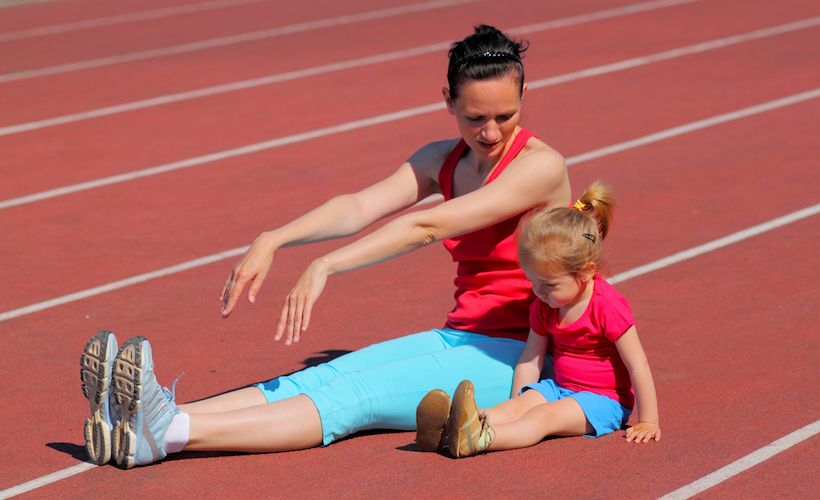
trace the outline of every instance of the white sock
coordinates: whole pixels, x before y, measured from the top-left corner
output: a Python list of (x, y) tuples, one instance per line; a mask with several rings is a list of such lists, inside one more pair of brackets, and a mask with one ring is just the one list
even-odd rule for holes
[(183, 412), (178, 412), (173, 418), (166, 431), (164, 438), (164, 446), (166, 453), (176, 453), (182, 451), (189, 439), (190, 429), (190, 415)]

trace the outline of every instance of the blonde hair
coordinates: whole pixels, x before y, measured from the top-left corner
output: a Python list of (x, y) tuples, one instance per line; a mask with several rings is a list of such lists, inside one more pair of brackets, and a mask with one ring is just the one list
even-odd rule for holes
[(572, 207), (545, 207), (533, 210), (522, 219), (518, 232), (518, 255), (522, 264), (533, 264), (550, 273), (561, 274), (565, 273), (577, 276), (590, 262), (598, 266), (602, 241), (606, 236), (612, 223), (612, 211), (614, 201), (607, 186), (597, 181), (590, 185)]

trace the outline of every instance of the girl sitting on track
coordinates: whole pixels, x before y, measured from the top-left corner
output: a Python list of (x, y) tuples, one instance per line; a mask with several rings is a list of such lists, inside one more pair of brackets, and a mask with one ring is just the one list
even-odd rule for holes
[[(543, 208), (525, 216), (519, 231), (518, 252), (521, 264), (532, 283), (536, 298), (530, 312), (531, 329), (524, 349), (514, 370), (513, 393), (518, 396), (485, 410), (477, 409), (475, 394), (483, 391), (468, 380), (462, 381), (456, 389), (451, 406), (448, 394), (440, 389), (433, 390), (422, 399), (417, 409), (417, 442), (422, 449), (432, 451), (445, 444), (454, 457), (470, 456), (486, 450), (504, 450), (532, 446), (548, 436), (605, 435), (622, 427), (629, 418), (633, 402), (637, 399), (638, 423), (626, 430), (626, 442), (644, 442), (661, 439), (655, 389), (647, 360), (636, 331), (634, 318), (625, 299), (596, 273), (601, 245), (610, 225), (612, 201), (606, 188), (597, 183), (590, 186), (572, 208)], [(554, 377), (539, 380), (547, 352), (554, 357)]]
[(442, 327), (376, 344), (293, 374), (197, 402), (176, 406), (172, 392), (162, 388), (155, 379), (150, 342), (138, 336), (119, 348), (112, 332), (100, 332), (89, 341), (82, 357), (83, 389), (91, 404), (91, 416), (86, 423), (86, 444), (93, 462), (106, 463), (112, 454), (122, 467), (149, 464), (180, 450), (265, 452), (301, 449), (329, 443), (362, 429), (415, 429), (415, 407), (424, 394), (437, 386), (454, 390), (459, 381), (469, 377), (480, 390), (482, 404), (488, 407), (509, 398), (515, 362), (524, 347), (528, 329), (528, 309), (533, 297), (531, 287), (517, 260), (514, 231), (522, 214), (537, 206), (568, 206), (570, 189), (563, 157), (519, 125), (525, 85), (521, 54), (526, 47), (490, 26), (479, 26), (473, 34), (453, 44), (449, 54), (448, 87), (442, 90), (448, 110), (455, 118), (461, 137), (427, 144), (414, 153), (395, 173), (357, 193), (338, 196), (284, 226), (261, 234), (234, 269), (221, 294), (223, 316), (230, 315), (246, 286), (252, 304), (270, 269), (275, 252), (281, 248), (356, 234), (379, 220), (435, 194), (443, 194), (444, 203), (402, 215), (369, 234), (312, 262), (284, 301), (275, 339), (298, 342), (310, 323), (312, 309), (329, 276), (380, 262), (441, 240), (458, 263), (455, 304)]

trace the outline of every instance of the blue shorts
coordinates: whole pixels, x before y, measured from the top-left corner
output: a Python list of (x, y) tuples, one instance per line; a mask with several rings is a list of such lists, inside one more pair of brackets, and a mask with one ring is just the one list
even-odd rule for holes
[(546, 378), (535, 384), (525, 386), (521, 392), (530, 389), (537, 390), (549, 403), (566, 398), (571, 398), (578, 402), (595, 432), (587, 436), (598, 437), (613, 432), (622, 428), (627, 422), (632, 411), (609, 397), (585, 391), (577, 392), (558, 386), (552, 378)]
[(352, 433), (368, 429), (414, 430), (416, 406), (427, 392), (438, 387), (451, 394), (461, 380), (471, 379), (476, 387), (477, 404), (481, 407), (490, 407), (510, 398), (514, 366), (525, 345), (524, 341), (491, 337), (481, 334), (451, 329), (437, 329), (402, 337), (369, 346), (313, 367), (257, 385), (269, 403), (302, 394), (310, 398), (320, 415), (324, 445)]

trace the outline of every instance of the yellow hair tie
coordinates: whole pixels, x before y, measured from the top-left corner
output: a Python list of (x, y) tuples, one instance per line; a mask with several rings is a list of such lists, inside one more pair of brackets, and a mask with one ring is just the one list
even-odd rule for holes
[(583, 213), (586, 207), (586, 204), (580, 199), (579, 199), (574, 202), (573, 207), (573, 208), (579, 212)]

